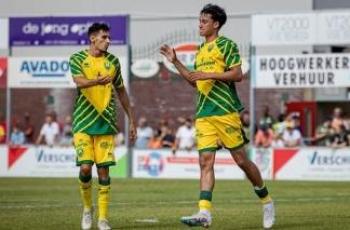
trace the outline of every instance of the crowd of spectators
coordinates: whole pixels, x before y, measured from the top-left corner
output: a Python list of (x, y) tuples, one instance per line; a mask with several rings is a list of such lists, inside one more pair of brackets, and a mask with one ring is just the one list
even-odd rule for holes
[[(350, 146), (350, 121), (345, 119), (343, 115), (342, 109), (338, 107), (334, 108), (332, 116), (328, 116), (317, 128), (313, 137), (307, 137), (303, 135), (301, 131), (300, 116), (298, 113), (283, 114), (279, 115), (276, 120), (270, 113), (268, 105), (264, 109), (263, 116), (258, 120), (256, 129), (251, 131), (250, 122), (250, 115), (248, 111), (242, 112), (241, 117), (243, 129), (247, 137), (254, 137), (253, 143), (256, 147), (269, 148), (286, 148), (304, 146), (310, 146), (343, 147)], [(195, 146), (195, 130), (193, 120), (189, 118), (178, 117), (177, 124), (174, 124), (170, 127), (168, 122), (162, 118), (155, 126), (151, 127), (146, 117), (142, 117), (138, 120), (137, 129), (137, 138), (134, 144), (135, 149), (154, 149), (169, 148), (175, 154), (177, 150), (184, 150), (191, 151)], [(48, 113), (40, 130), (39, 129), (36, 135), (34, 126), (32, 123), (30, 114), (24, 113), (23, 120), (12, 123), (9, 139), (9, 144), (13, 146), (26, 144), (30, 144), (54, 146), (72, 146), (72, 121), (71, 116), (67, 116), (60, 122), (57, 121), (57, 117), (55, 113)], [(3, 114), (0, 114), (0, 143), (6, 143), (6, 136), (8, 132)], [(116, 137), (116, 144), (121, 145), (125, 144), (124, 132), (120, 132)]]
[(268, 107), (265, 107), (264, 113), (258, 124), (258, 128), (254, 138), (254, 143), (256, 147), (270, 148), (268, 147), (277, 148), (289, 148), (303, 146), (312, 146), (341, 147), (350, 146), (350, 121), (345, 119), (343, 115), (342, 109), (338, 107), (334, 108), (333, 115), (327, 118), (322, 124), (317, 127), (316, 134), (314, 137), (307, 137), (302, 134), (300, 120), (300, 114), (296, 113), (291, 113), (285, 116), (286, 115), (281, 114), (276, 121), (269, 113)]
[[(22, 145), (31, 144), (53, 146), (72, 146), (72, 120), (70, 116), (66, 116), (63, 123), (59, 123), (56, 118), (56, 114), (54, 112), (46, 114), (44, 123), (35, 137), (35, 127), (31, 121), (31, 117), (29, 113), (24, 113), (23, 119), (22, 121), (18, 120), (12, 122), (11, 128), (11, 132), (9, 134), (9, 145), (14, 147)], [(6, 143), (6, 136), (7, 134), (6, 123), (4, 119), (0, 119), (0, 143)]]
[(138, 149), (152, 149), (169, 148), (175, 153), (178, 149), (191, 151), (195, 145), (195, 131), (192, 119), (188, 118), (186, 119), (181, 117), (177, 119), (179, 124), (175, 132), (169, 125), (167, 121), (163, 120), (160, 121), (157, 127), (152, 128), (145, 117), (141, 117), (138, 121), (137, 132), (138, 136), (137, 137), (134, 147)]

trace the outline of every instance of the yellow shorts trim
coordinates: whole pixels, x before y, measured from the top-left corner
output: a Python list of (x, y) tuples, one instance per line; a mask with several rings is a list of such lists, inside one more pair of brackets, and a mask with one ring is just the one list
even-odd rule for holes
[(200, 153), (205, 152), (215, 152), (218, 148), (222, 147), (226, 148), (230, 150), (234, 150), (238, 149), (242, 147), (249, 142), (244, 133), (241, 122), (240, 118), (239, 113), (233, 113), (225, 115), (205, 117), (196, 119), (196, 123), (195, 124), (196, 130), (197, 148)]
[(114, 165), (116, 164), (115, 159), (114, 152), (115, 144), (114, 139), (114, 135), (97, 135), (91, 136), (87, 134), (83, 133), (75, 133), (73, 137), (74, 145), (76, 152), (76, 163), (78, 166), (84, 164), (92, 164), (96, 163), (97, 167), (100, 167)]

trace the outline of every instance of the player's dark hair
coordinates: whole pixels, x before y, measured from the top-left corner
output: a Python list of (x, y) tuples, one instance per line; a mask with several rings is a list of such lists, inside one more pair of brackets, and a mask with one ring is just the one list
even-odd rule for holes
[(217, 5), (213, 4), (208, 4), (204, 6), (200, 13), (203, 14), (210, 14), (212, 19), (215, 21), (219, 22), (219, 29), (226, 23), (227, 17), (225, 10), (221, 7)]
[(108, 32), (109, 30), (110, 32), (110, 29), (108, 25), (104, 23), (93, 23), (88, 29), (88, 35), (89, 37), (93, 34), (100, 31), (100, 30)]

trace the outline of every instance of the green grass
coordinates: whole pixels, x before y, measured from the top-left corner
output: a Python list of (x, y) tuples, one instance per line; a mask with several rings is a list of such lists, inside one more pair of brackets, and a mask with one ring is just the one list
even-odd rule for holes
[[(0, 229), (80, 229), (81, 207), (77, 179), (50, 179), (0, 178)], [(110, 222), (114, 229), (189, 229), (178, 222), (181, 216), (196, 212), (198, 192), (198, 181), (192, 180), (152, 180), (130, 179), (112, 179), (112, 198), (110, 210)], [(266, 183), (276, 203), (277, 221), (274, 229), (350, 229), (350, 182), (281, 182), (271, 181)], [(261, 206), (247, 181), (217, 181), (213, 198), (214, 204), (212, 229), (261, 229)], [(155, 219), (159, 222), (153, 223), (137, 222), (149, 219)], [(93, 189), (96, 190), (96, 182)]]

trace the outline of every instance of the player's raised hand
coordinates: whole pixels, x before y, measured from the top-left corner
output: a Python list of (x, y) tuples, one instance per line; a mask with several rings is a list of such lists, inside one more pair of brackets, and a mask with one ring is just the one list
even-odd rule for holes
[(166, 57), (169, 62), (174, 63), (177, 59), (175, 50), (169, 46), (165, 44), (166, 45), (162, 45), (160, 49), (160, 53)]

